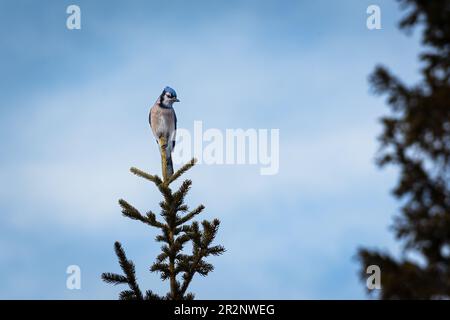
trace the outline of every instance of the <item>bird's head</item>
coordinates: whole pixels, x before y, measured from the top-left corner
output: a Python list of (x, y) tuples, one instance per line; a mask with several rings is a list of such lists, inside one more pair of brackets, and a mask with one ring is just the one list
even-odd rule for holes
[(166, 86), (168, 87), (165, 87), (159, 98), (159, 101), (162, 106), (167, 107), (172, 107), (172, 106), (174, 102), (178, 102), (180, 101), (177, 97), (175, 90), (170, 87)]

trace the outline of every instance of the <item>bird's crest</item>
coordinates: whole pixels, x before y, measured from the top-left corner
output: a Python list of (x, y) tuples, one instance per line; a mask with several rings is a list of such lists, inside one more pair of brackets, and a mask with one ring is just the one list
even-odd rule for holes
[(177, 97), (176, 91), (172, 88), (168, 86), (166, 86), (163, 91), (163, 93), (167, 92), (171, 94), (172, 96)]

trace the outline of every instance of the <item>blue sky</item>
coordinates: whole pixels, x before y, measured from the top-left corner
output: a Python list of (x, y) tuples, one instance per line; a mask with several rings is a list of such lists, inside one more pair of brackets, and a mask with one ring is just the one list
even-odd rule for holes
[[(192, 206), (205, 203), (205, 218), (219, 217), (223, 223), (217, 240), (228, 249), (225, 255), (210, 259), (217, 269), (205, 279), (195, 278), (191, 289), (201, 299), (363, 299), (367, 297), (357, 275), (358, 265), (353, 258), (359, 246), (376, 247), (398, 253), (398, 247), (388, 229), (398, 205), (389, 193), (396, 180), (395, 169), (379, 170), (374, 163), (380, 126), (377, 119), (388, 111), (382, 98), (371, 95), (367, 77), (377, 63), (384, 63), (410, 84), (418, 79), (418, 34), (408, 37), (397, 29), (397, 22), (402, 15), (395, 1), (348, 0), (344, 1), (87, 1), (10, 1), (0, 0), (0, 179), (0, 299), (115, 299), (121, 288), (108, 286), (100, 281), (102, 271), (120, 271), (113, 250), (113, 241), (121, 240), (129, 257), (135, 261), (141, 286), (164, 294), (169, 286), (147, 270), (160, 248), (154, 241), (155, 231), (121, 216), (116, 200), (124, 198), (142, 210), (156, 209), (160, 198), (154, 187), (131, 175), (128, 170), (133, 165), (149, 172), (159, 172), (159, 156), (147, 123), (147, 111), (165, 85), (175, 87), (182, 102), (175, 107), (180, 127), (191, 129), (195, 120), (202, 120), (205, 128), (280, 128), (280, 172), (273, 176), (260, 176), (258, 167), (249, 165), (198, 166), (186, 175), (195, 182), (187, 201)], [(81, 7), (82, 30), (66, 30), (66, 7), (75, 3)], [(371, 4), (380, 5), (383, 29), (370, 31), (366, 27), (366, 8)], [(73, 264), (79, 265), (82, 273), (82, 290), (66, 289), (66, 267)]]

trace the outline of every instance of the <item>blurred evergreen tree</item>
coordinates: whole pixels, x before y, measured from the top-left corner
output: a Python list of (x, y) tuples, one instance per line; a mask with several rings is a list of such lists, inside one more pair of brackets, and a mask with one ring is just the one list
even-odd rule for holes
[[(168, 177), (165, 158), (166, 151), (161, 149), (163, 179), (155, 175), (151, 175), (134, 167), (130, 169), (132, 173), (154, 183), (162, 195), (164, 200), (160, 204), (162, 221), (158, 221), (155, 214), (151, 211), (143, 215), (135, 208), (123, 199), (119, 200), (123, 215), (131, 219), (140, 221), (152, 227), (159, 229), (161, 233), (156, 237), (156, 242), (162, 242), (161, 253), (157, 256), (156, 260), (150, 268), (150, 272), (159, 272), (162, 280), (170, 280), (170, 291), (164, 296), (160, 296), (150, 290), (143, 293), (137, 284), (134, 265), (132, 261), (128, 260), (120, 243), (115, 242), (115, 249), (123, 275), (111, 273), (102, 273), (103, 281), (113, 284), (127, 284), (130, 288), (121, 292), (119, 298), (125, 300), (153, 300), (157, 299), (176, 300), (189, 300), (194, 298), (194, 294), (186, 291), (196, 273), (205, 276), (215, 268), (203, 259), (209, 256), (222, 254), (225, 250), (221, 245), (212, 245), (220, 224), (218, 218), (211, 221), (203, 220), (200, 225), (197, 221), (189, 223), (192, 219), (203, 211), (204, 207), (202, 204), (190, 212), (184, 200), (192, 184), (191, 180), (185, 180), (177, 191), (173, 192), (168, 186), (196, 164), (194, 158), (171, 176)], [(183, 254), (183, 248), (189, 242), (192, 246), (192, 254)], [(161, 148), (165, 148), (166, 143), (160, 143)], [(182, 282), (177, 278), (181, 273)]]
[[(391, 114), (382, 119), (384, 130), (380, 138), (381, 144), (380, 152), (377, 160), (380, 166), (391, 164), (400, 168), (400, 179), (393, 192), (395, 196), (401, 200), (401, 215), (395, 218), (393, 227), (397, 239), (401, 241), (404, 251), (403, 258), (396, 259), (386, 253), (374, 250), (360, 249), (358, 255), (362, 268), (360, 275), (363, 280), (367, 279), (366, 266), (377, 265), (381, 268), (381, 288), (379, 299), (429, 299), (450, 298), (450, 168), (449, 164), (450, 144), (450, 0), (397, 0), (408, 13), (400, 23), (400, 29), (410, 30), (414, 27), (420, 27), (424, 49), (420, 56), (422, 80), (414, 86), (407, 86), (383, 67), (378, 66), (369, 79), (376, 93), (387, 95)], [(424, 263), (414, 262), (407, 254), (413, 252), (420, 255)]]

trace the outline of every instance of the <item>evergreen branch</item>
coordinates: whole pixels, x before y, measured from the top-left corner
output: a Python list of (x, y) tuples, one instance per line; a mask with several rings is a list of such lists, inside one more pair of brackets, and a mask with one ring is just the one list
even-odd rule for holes
[(164, 204), (169, 207), (170, 207), (170, 205), (168, 205), (173, 203), (173, 196), (170, 188), (165, 184), (159, 184), (158, 187), (159, 190), (164, 197), (165, 202)]
[(210, 248), (208, 248), (208, 255), (212, 255), (217, 256), (223, 254), (226, 250), (223, 246), (219, 245), (217, 245)]
[(135, 271), (135, 267), (133, 262), (131, 260), (127, 260), (127, 258), (123, 249), (120, 243), (119, 242), (115, 242), (115, 251), (117, 256), (119, 260), (119, 263), (127, 279), (127, 282), (130, 288), (131, 289), (138, 300), (142, 300), (143, 298), (142, 293), (136, 281)]
[(199, 229), (199, 225), (197, 221), (194, 221), (191, 225), (188, 233), (193, 243), (193, 253), (195, 254), (197, 250), (201, 247), (201, 234)]
[(204, 209), (205, 208), (202, 204), (195, 209), (189, 213), (179, 220), (178, 219), (177, 225), (181, 225), (189, 221), (197, 215), (201, 213)]
[(158, 235), (155, 237), (155, 241), (158, 242), (167, 242), (168, 240), (166, 236), (162, 235)]
[(162, 210), (161, 215), (162, 216), (164, 217), (167, 216), (167, 212), (170, 212), (171, 211), (171, 207), (164, 201), (161, 201), (159, 204)]
[(164, 227), (164, 225), (156, 220), (156, 217), (154, 213), (150, 211), (146, 214), (146, 217), (141, 214), (137, 209), (124, 200), (120, 198), (119, 203), (119, 204), (122, 208), (122, 215), (131, 219), (140, 221), (147, 224), (155, 227), (162, 228)]
[(181, 232), (190, 233), (192, 230), (190, 225), (184, 225), (178, 228), (180, 231)]
[(136, 296), (134, 292), (131, 290), (125, 290), (121, 292), (120, 291), (119, 298), (121, 300), (139, 300)]
[(180, 291), (181, 296), (183, 296), (189, 285), (197, 269), (197, 267), (203, 257), (203, 253), (201, 249), (196, 255), (194, 262), (190, 266), (188, 271), (184, 273), (183, 278), (184, 279), (183, 284)]
[(184, 297), (183, 296), (184, 300), (194, 300), (195, 296), (193, 293), (187, 293)]
[(200, 260), (197, 266), (196, 271), (198, 273), (203, 276), (205, 276), (210, 272), (214, 270), (214, 269), (213, 265), (205, 262), (201, 260)]
[(150, 211), (146, 214), (148, 223), (149, 224), (152, 226), (157, 227), (162, 229), (166, 226), (158, 221), (157, 222), (156, 215), (152, 212)]
[(183, 174), (190, 169), (196, 164), (197, 160), (198, 159), (192, 158), (189, 162), (184, 165), (179, 169), (167, 180), (166, 184), (169, 185), (177, 179)]
[(158, 295), (154, 293), (150, 290), (147, 290), (144, 298), (146, 300), (162, 300), (163, 298)]
[(133, 167), (131, 167), (130, 170), (132, 173), (138, 176), (148, 180), (151, 181), (157, 185), (157, 186), (161, 184), (162, 182), (161, 178), (160, 178), (156, 175), (152, 175), (145, 172), (137, 168)]
[(156, 257), (156, 261), (161, 263), (162, 262), (166, 260), (168, 256), (167, 253), (163, 252), (161, 253)]
[(139, 211), (123, 199), (119, 199), (119, 204), (122, 208), (122, 212), (123, 216), (127, 217), (131, 219), (140, 221), (146, 223), (148, 223), (147, 219), (143, 216), (141, 215)]
[(213, 241), (218, 230), (219, 224), (220, 226), (220, 222), (218, 219), (214, 219), (212, 223), (206, 220), (202, 221), (203, 230), (202, 243), (202, 248), (207, 248), (212, 241)]
[(190, 266), (183, 276), (184, 280), (180, 292), (182, 297), (183, 296), (194, 276), (196, 272), (204, 276), (213, 270), (213, 266), (201, 260), (211, 254), (214, 255), (219, 255), (225, 252), (225, 248), (219, 245), (220, 246), (208, 247), (214, 239), (219, 227), (220, 223), (219, 219), (214, 219), (212, 223), (205, 220), (202, 222), (203, 232), (200, 232), (197, 222), (192, 223), (191, 228), (192, 230), (189, 234), (193, 243), (193, 248), (192, 263), (187, 262), (188, 260), (183, 261), (183, 267), (186, 267), (186, 261)]
[(172, 256), (171, 251), (171, 250), (168, 245), (164, 245), (162, 246), (161, 247), (161, 251), (167, 255), (168, 257)]
[(178, 272), (184, 272), (185, 274), (188, 272), (189, 272), (191, 264), (193, 260), (193, 256), (184, 254), (178, 254), (177, 257), (178, 262), (176, 267)]
[(101, 276), (102, 280), (107, 283), (115, 285), (122, 284), (126, 284), (128, 283), (128, 279), (125, 276), (113, 273), (103, 273)]
[(181, 205), (183, 201), (185, 196), (189, 190), (192, 184), (192, 181), (188, 179), (186, 180), (184, 180), (180, 187), (178, 191), (174, 193), (174, 201), (179, 203)]
[(188, 234), (184, 234), (180, 236), (175, 240), (175, 243), (180, 244), (178, 245), (182, 246), (187, 242), (190, 240), (190, 236)]
[(154, 262), (150, 269), (151, 272), (156, 272), (158, 271), (165, 274), (169, 274), (169, 266), (167, 263), (159, 262)]
[[(169, 243), (169, 235), (168, 230), (166, 227), (162, 229), (163, 234), (161, 235), (157, 235), (155, 239), (156, 239), (157, 242), (164, 242)], [(166, 246), (162, 246), (161, 249), (164, 252), (166, 250)]]

